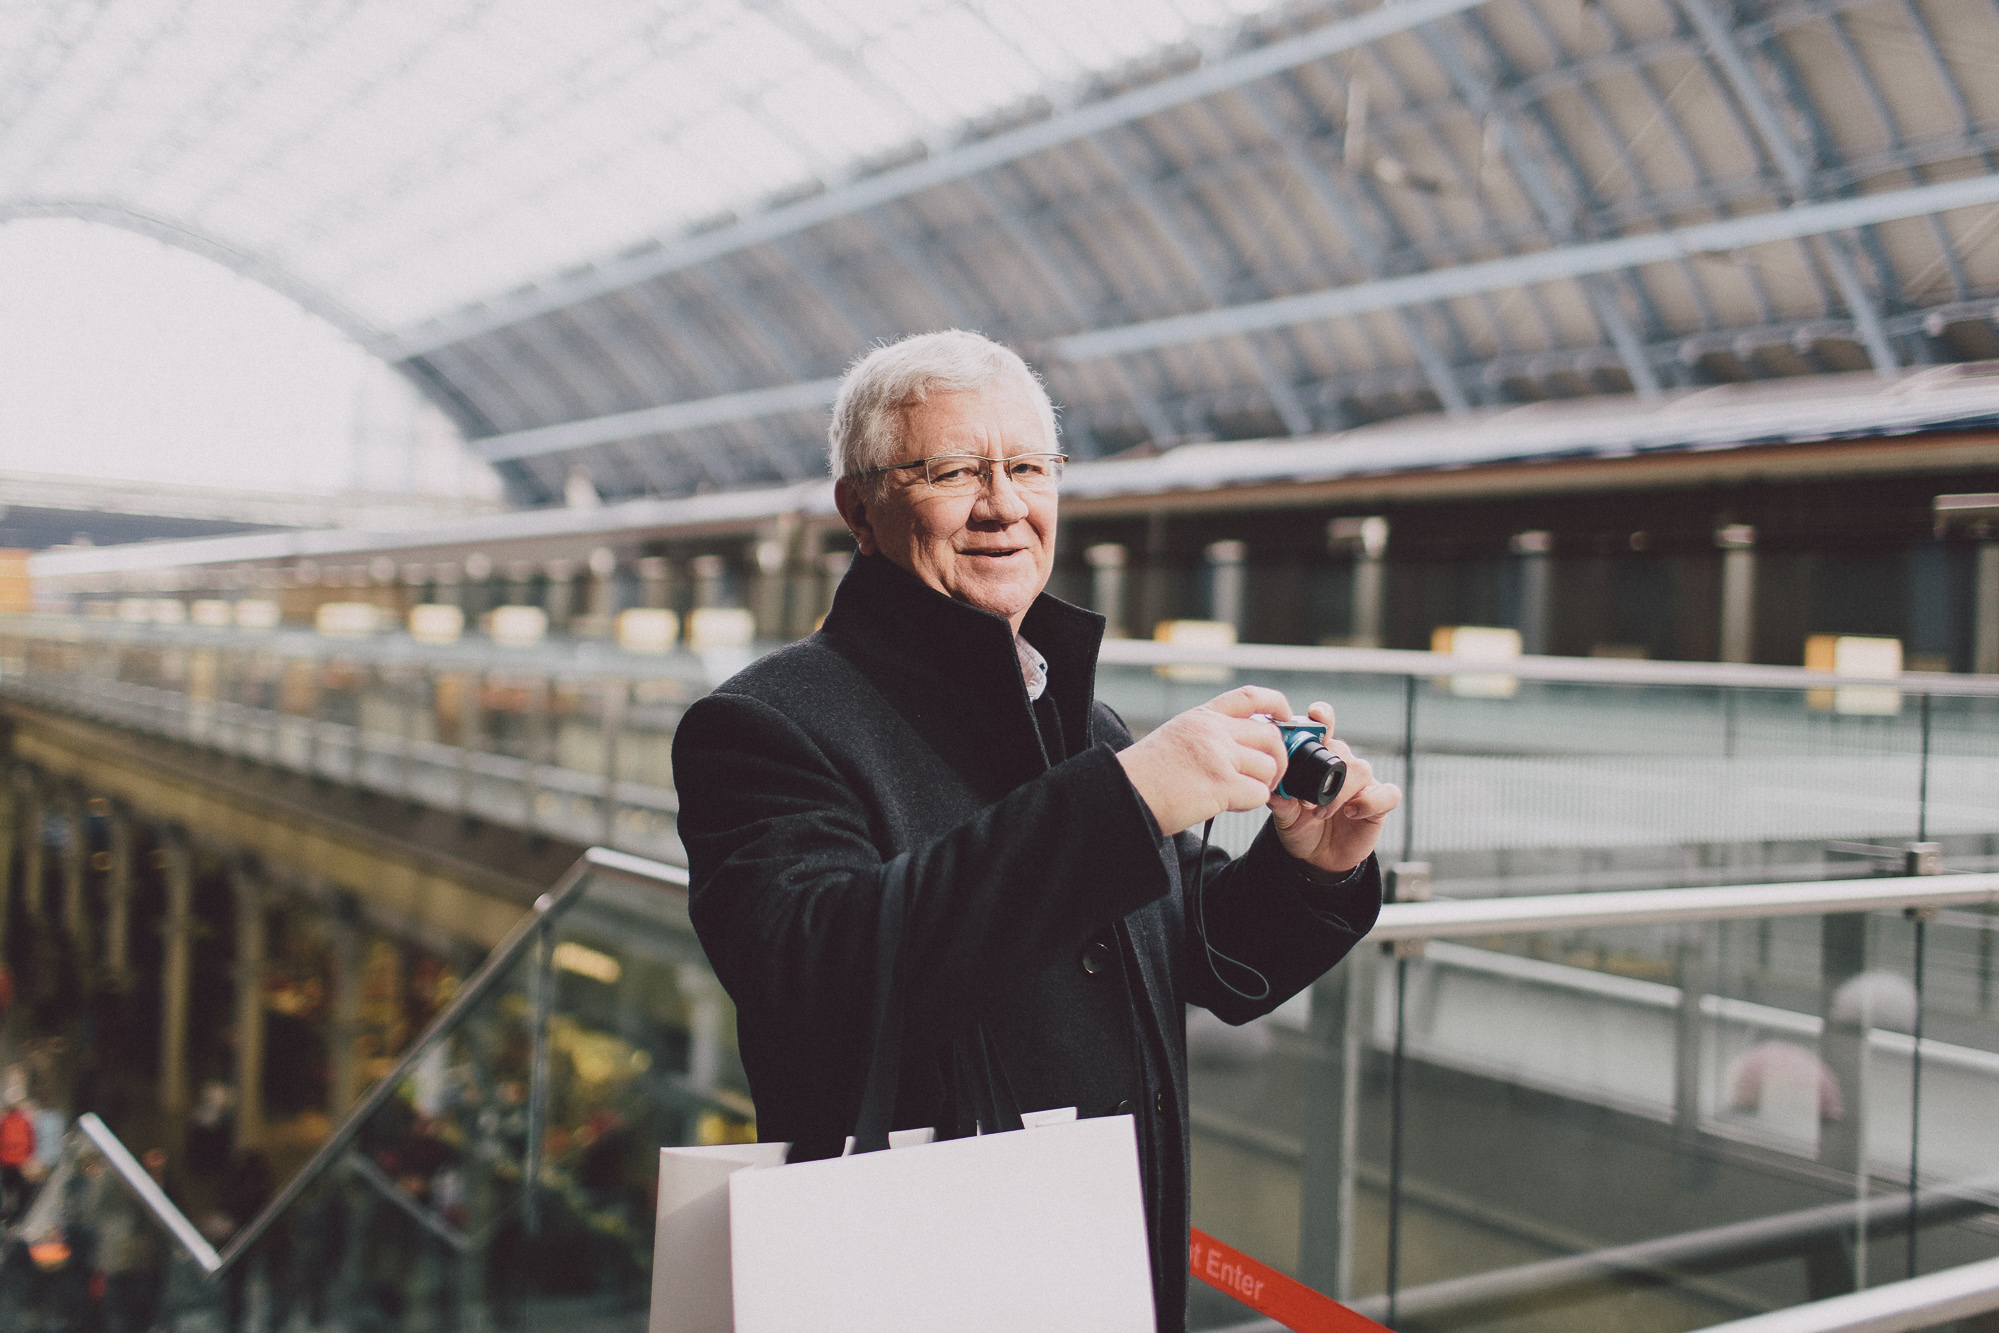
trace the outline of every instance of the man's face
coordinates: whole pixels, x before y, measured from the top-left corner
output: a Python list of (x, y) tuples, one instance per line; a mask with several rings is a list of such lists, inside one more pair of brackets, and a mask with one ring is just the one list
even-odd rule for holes
[[(861, 486), (842, 478), (835, 491), (840, 510), (863, 553), (883, 555), (947, 596), (1008, 619), (1017, 631), (1027, 609), (1047, 584), (1052, 569), (1057, 517), (1056, 494), (1020, 490), (996, 468), (991, 483), (970, 496), (948, 496), (931, 491), (920, 467), (885, 473), (881, 498), (868, 501)], [(996, 459), (1055, 450), (1031, 385), (1020, 375), (1005, 375), (972, 392), (938, 393), (903, 409), (903, 448), (893, 462), (910, 462), (942, 454), (977, 455)]]

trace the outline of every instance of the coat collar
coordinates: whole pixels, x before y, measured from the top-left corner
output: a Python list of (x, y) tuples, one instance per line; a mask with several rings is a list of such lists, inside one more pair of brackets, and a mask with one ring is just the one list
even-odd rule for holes
[[(960, 698), (996, 701), (992, 712), (1006, 742), (1020, 741), (1038, 760), (1039, 746), (1010, 627), (1004, 618), (950, 598), (882, 556), (857, 555), (837, 590), (822, 629), (846, 651), (890, 670), (913, 688), (945, 691)], [(1105, 618), (1042, 593), (1024, 616), (1022, 634), (1049, 662), (1048, 697), (1052, 698), (1073, 746), (1085, 743)]]

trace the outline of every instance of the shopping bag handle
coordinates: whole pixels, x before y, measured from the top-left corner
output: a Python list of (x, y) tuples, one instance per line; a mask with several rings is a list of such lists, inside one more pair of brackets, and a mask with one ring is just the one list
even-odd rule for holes
[(1296, 1333), (1386, 1333), (1385, 1327), (1282, 1273), (1194, 1228), (1190, 1230), (1190, 1272), (1195, 1276)]

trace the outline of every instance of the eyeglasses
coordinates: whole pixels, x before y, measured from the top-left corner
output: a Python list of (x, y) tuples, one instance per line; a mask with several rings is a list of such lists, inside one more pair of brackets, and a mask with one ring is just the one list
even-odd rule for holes
[(979, 455), (940, 455), (910, 462), (871, 469), (851, 474), (857, 479), (905, 469), (921, 468), (930, 491), (952, 496), (972, 495), (985, 490), (992, 482), (996, 467), (1003, 467), (1005, 476), (1018, 489), (1031, 492), (1054, 491), (1060, 483), (1067, 459), (1061, 452), (1023, 453), (999, 460)]

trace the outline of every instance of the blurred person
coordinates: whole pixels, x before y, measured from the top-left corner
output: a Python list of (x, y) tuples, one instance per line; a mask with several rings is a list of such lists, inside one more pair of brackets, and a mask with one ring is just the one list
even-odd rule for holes
[[(689, 708), (674, 737), (674, 760), (696, 931), (738, 1010), (740, 1048), (764, 1139), (794, 1141), (793, 1160), (837, 1155), (859, 1112), (883, 974), (877, 949), (899, 929), (894, 982), (904, 1018), (895, 1128), (934, 1126), (943, 1138), (1012, 1123), (1008, 1111), (1075, 1106), (1081, 1116), (1135, 1115), (1160, 1330), (1185, 1330), (1190, 1156), (1183, 1006), (1191, 1001), (1238, 1025), (1271, 1011), (1338, 961), (1373, 926), (1382, 887), (1373, 854), (1383, 820), (1401, 798), (1341, 741), (1328, 742), (1350, 767), (1344, 790), (1324, 808), (1273, 796), (1288, 759), (1275, 718), (1293, 716), (1279, 691), (1245, 686), (1172, 718), (1138, 741), (1093, 695), (1104, 618), (1046, 596), (1057, 532), (1056, 488), (1062, 469), (1051, 403), (1018, 355), (977, 335), (956, 331), (907, 339), (864, 356), (842, 381), (831, 431), (837, 507), (859, 549), (820, 631), (753, 664)], [(1194, 835), (1215, 814), (1269, 806), (1271, 816), (1249, 850), (1234, 860)], [(1205, 880), (1206, 949), (1187, 906), (1199, 866)], [(1331, 732), (1332, 708), (1319, 702), (1309, 712)]]
[(186, 1166), (199, 1176), (211, 1176), (220, 1172), (227, 1164), (234, 1133), (235, 1092), (226, 1082), (212, 1078), (203, 1084), (190, 1117), (186, 1137)]
[(5, 1112), (0, 1114), (0, 1224), (10, 1225), (24, 1212), (28, 1202), (29, 1188), (28, 1170), (36, 1160), (36, 1136), (32, 1118), (24, 1107), (25, 1096), (10, 1096)]
[[(97, 1257), (102, 1278), (102, 1320), (105, 1333), (144, 1333), (152, 1327), (158, 1310), (167, 1257), (165, 1239), (151, 1213), (117, 1174), (94, 1162), (89, 1172), (90, 1186), (89, 1212), (97, 1221)], [(166, 1157), (158, 1147), (148, 1149), (140, 1160), (157, 1183), (161, 1181)]]

